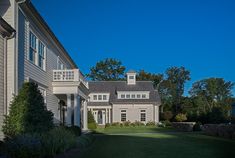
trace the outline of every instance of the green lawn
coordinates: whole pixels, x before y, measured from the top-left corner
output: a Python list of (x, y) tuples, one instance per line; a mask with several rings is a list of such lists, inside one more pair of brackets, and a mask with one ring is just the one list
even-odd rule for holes
[(100, 128), (96, 129), (95, 133), (111, 134), (118, 134), (120, 133), (124, 134), (131, 133), (148, 133), (165, 132), (171, 132), (172, 130), (172, 128), (170, 127), (163, 128), (149, 127), (144, 126), (142, 127), (114, 127), (104, 128)]
[[(81, 154), (79, 157), (84, 158), (224, 158), (235, 157), (235, 141), (233, 141), (212, 137), (203, 135), (199, 133), (188, 133), (168, 132), (169, 130), (162, 129), (140, 128), (133, 132), (134, 128), (115, 128), (117, 129), (112, 128), (108, 129), (101, 129), (97, 130), (100, 132), (103, 130), (104, 134), (99, 134), (95, 135), (96, 139), (92, 146)], [(123, 130), (124, 130), (129, 134), (124, 134)], [(120, 132), (120, 135), (116, 134)], [(141, 131), (144, 133), (139, 133)], [(155, 131), (156, 133), (151, 133)]]

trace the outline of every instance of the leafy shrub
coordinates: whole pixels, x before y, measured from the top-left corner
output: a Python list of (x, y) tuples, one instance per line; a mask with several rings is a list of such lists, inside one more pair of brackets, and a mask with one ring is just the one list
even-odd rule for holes
[(25, 158), (40, 157), (41, 155), (42, 145), (40, 139), (40, 137), (36, 135), (28, 134), (22, 134), (24, 135), (20, 135), (7, 139), (5, 143), (6, 153), (9, 157), (16, 158)]
[(106, 123), (105, 126), (105, 128), (107, 128), (111, 126), (111, 124), (110, 123)]
[(113, 122), (111, 125), (111, 126), (116, 127), (120, 126), (120, 123), (118, 122)]
[(69, 127), (65, 127), (65, 128), (76, 136), (80, 136), (81, 134), (81, 128), (77, 126), (73, 126)]
[(41, 139), (44, 153), (48, 156), (55, 156), (56, 154), (64, 152), (69, 149), (76, 146), (76, 136), (71, 132), (62, 127), (57, 127), (48, 132), (41, 135)]
[(235, 125), (231, 124), (204, 124), (202, 128), (203, 132), (208, 135), (221, 137), (231, 139), (235, 139)]
[(161, 122), (157, 123), (158, 128), (159, 127), (163, 127), (163, 128), (167, 126), (163, 123)]
[(185, 132), (189, 132), (193, 131), (193, 128), (196, 123), (194, 122), (172, 122), (172, 127), (173, 127), (178, 130), (181, 131)]
[(193, 131), (201, 131), (201, 125), (203, 125), (199, 122), (197, 122), (193, 127)]
[(171, 122), (167, 120), (161, 122), (166, 126), (171, 126)]
[(146, 123), (146, 126), (156, 126), (156, 123), (154, 121), (150, 121)]
[(130, 121), (126, 121), (122, 123), (124, 124), (123, 125), (127, 127), (130, 126), (131, 122)]
[(145, 124), (139, 121), (136, 121), (134, 122), (135, 126), (144, 126)]
[(178, 113), (175, 117), (175, 120), (178, 122), (182, 122), (187, 120), (187, 118), (186, 114), (179, 113), (179, 115)]
[(87, 134), (80, 136), (77, 141), (77, 144), (79, 148), (85, 148), (91, 144), (94, 140), (94, 138), (92, 134)]
[(95, 123), (88, 123), (88, 129), (93, 130), (97, 128), (97, 124)]
[(88, 129), (89, 129), (93, 130), (97, 128), (97, 124), (96, 123), (93, 115), (91, 111), (88, 111)]
[(163, 113), (163, 119), (166, 120), (171, 120), (173, 117), (173, 115), (171, 111), (167, 111)]
[(50, 130), (53, 126), (53, 113), (47, 110), (44, 103), (44, 99), (39, 90), (37, 84), (33, 83), (25, 83), (22, 88), (19, 92), (18, 96), (15, 97), (11, 103), (10, 108), (9, 115), (5, 116), (4, 123), (4, 124), (2, 128), (5, 135), (6, 136), (12, 137), (25, 133), (38, 133)]

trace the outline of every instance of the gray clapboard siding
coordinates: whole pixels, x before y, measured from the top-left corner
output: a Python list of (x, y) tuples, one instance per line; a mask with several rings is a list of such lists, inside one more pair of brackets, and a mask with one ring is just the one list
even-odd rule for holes
[[(27, 80), (25, 79), (29, 78), (41, 84), (45, 89), (47, 94), (46, 98), (47, 104), (47, 109), (52, 111), (54, 113), (55, 121), (60, 119), (59, 118), (58, 103), (58, 99), (53, 93), (52, 83), (53, 79), (53, 70), (57, 69), (57, 63), (58, 53), (59, 51), (55, 45), (53, 45), (53, 42), (48, 39), (41, 29), (42, 29), (31, 20), (30, 17), (24, 17), (24, 13), (23, 15), (20, 10), (19, 13), (19, 55), (18, 60), (19, 64), (18, 83), (22, 83), (22, 76), (19, 75), (23, 75), (23, 80)], [(28, 60), (29, 44), (29, 33), (31, 29), (35, 35), (45, 44), (46, 48), (46, 71), (43, 70)], [(66, 67), (68, 68), (73, 67), (68, 63), (70, 62), (63, 61)], [(22, 62), (22, 56), (24, 60)], [(19, 73), (22, 72), (24, 73)]]

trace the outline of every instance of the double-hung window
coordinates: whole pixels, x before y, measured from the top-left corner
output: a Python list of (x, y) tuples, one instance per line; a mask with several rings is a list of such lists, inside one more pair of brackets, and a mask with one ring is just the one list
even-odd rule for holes
[(126, 120), (126, 110), (121, 110), (121, 122), (125, 122)]
[(30, 45), (29, 56), (29, 60), (35, 64), (36, 64), (35, 61), (36, 63), (35, 56), (36, 58), (37, 48), (37, 39), (35, 35), (31, 32), (30, 33)]
[(141, 122), (145, 122), (146, 120), (146, 110), (141, 110), (140, 113), (140, 120)]
[(45, 63), (46, 55), (46, 48), (44, 44), (43, 44), (41, 40), (39, 40), (30, 30), (29, 37), (30, 35), (29, 40), (29, 49), (28, 60), (31, 61), (31, 62), (39, 67), (44, 70), (46, 69), (46, 64), (45, 66), (46, 62)]
[(44, 44), (40, 41), (38, 43), (38, 51), (39, 49), (38, 58), (38, 66), (42, 68), (43, 69), (45, 69), (45, 48)]

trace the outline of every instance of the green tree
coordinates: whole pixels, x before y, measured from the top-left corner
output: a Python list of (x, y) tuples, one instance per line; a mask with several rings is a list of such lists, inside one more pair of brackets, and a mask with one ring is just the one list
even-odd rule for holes
[(166, 107), (168, 111), (170, 109), (176, 114), (182, 111), (182, 101), (184, 90), (184, 86), (186, 82), (190, 80), (190, 71), (187, 70), (183, 67), (170, 67), (172, 68), (168, 68), (165, 73), (166, 75), (166, 76), (165, 80), (163, 80), (159, 87), (159, 92), (161, 96), (163, 107), (164, 105), (164, 110)]
[(143, 70), (140, 70), (137, 76), (137, 80), (142, 81), (152, 81), (155, 89), (156, 87), (157, 89), (158, 84), (163, 80), (163, 75), (161, 74), (156, 74), (147, 72)]
[(204, 110), (202, 111), (205, 112), (212, 111), (213, 107), (221, 107), (227, 109), (231, 106), (232, 102), (232, 89), (234, 85), (233, 83), (229, 81), (227, 83), (224, 79), (220, 78), (211, 78), (202, 80), (199, 81), (194, 83), (191, 90), (189, 92), (192, 97), (192, 98), (196, 98), (196, 100), (200, 102), (200, 109)]
[(92, 80), (95, 81), (108, 81), (123, 80), (125, 75), (125, 68), (122, 64), (121, 61), (115, 59), (109, 58), (106, 59), (98, 62), (97, 62), (95, 66), (93, 67), (91, 67), (90, 72), (87, 76)]
[(9, 115), (5, 116), (3, 128), (3, 131), (6, 136), (14, 136), (19, 134), (28, 133), (38, 133), (42, 132), (47, 131), (53, 127), (53, 113), (47, 110), (44, 103), (44, 99), (39, 90), (37, 84), (33, 83), (25, 83), (19, 93), (13, 100), (10, 106), (10, 108)]

